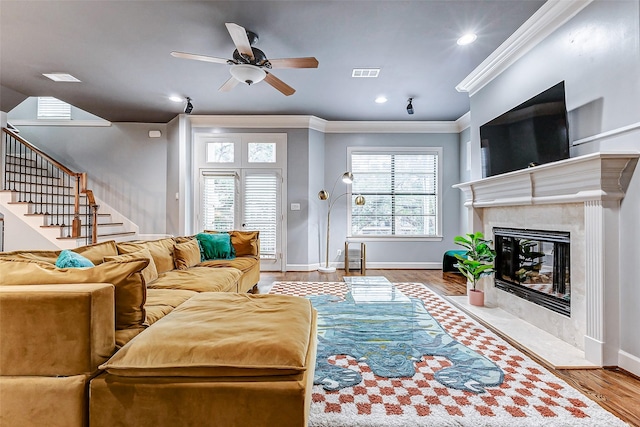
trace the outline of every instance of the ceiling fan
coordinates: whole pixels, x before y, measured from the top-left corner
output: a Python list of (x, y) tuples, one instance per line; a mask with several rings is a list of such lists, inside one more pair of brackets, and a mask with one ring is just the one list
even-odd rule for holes
[(236, 47), (233, 53), (233, 59), (228, 59), (174, 51), (170, 54), (175, 57), (230, 65), (231, 76), (218, 90), (224, 92), (229, 91), (241, 82), (251, 85), (263, 80), (286, 96), (292, 95), (296, 90), (266, 70), (282, 68), (318, 68), (318, 60), (314, 57), (268, 59), (262, 50), (252, 47), (258, 39), (258, 35), (233, 22), (225, 24)]

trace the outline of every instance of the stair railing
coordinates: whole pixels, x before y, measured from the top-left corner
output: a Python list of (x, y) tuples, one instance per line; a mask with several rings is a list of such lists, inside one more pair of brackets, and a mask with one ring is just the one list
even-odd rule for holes
[(59, 226), (69, 231), (66, 237), (79, 239), (83, 237), (83, 217), (87, 231), (84, 237), (87, 243), (97, 243), (97, 233), (98, 209), (92, 190), (87, 189), (87, 174), (74, 172), (7, 128), (3, 128), (3, 189), (16, 192), (19, 201), (31, 204), (31, 214), (46, 215), (50, 226)]

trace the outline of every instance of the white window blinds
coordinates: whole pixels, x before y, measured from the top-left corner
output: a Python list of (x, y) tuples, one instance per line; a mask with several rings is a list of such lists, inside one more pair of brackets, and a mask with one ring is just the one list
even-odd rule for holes
[(351, 235), (436, 236), (438, 231), (438, 152), (415, 151), (415, 152), (355, 152), (351, 154), (351, 170), (354, 176), (354, 182), (352, 186), (352, 197), (359, 194), (365, 196), (366, 206), (356, 206), (352, 199), (351, 208)]
[(236, 174), (229, 175), (203, 175), (202, 180), (202, 212), (201, 225), (203, 230), (207, 230), (226, 231), (234, 229), (234, 214), (236, 206), (235, 197), (235, 190)]
[(48, 119), (71, 120), (71, 105), (56, 98), (52, 97), (38, 97), (37, 114), (37, 119)]
[(274, 259), (277, 255), (277, 237), (279, 177), (277, 173), (273, 172), (253, 172), (246, 175), (244, 181), (244, 228), (248, 230), (260, 230), (260, 252), (261, 258), (270, 259)]

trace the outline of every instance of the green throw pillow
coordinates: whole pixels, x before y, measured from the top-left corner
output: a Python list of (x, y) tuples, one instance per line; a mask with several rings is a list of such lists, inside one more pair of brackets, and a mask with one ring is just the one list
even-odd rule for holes
[(202, 252), (202, 258), (205, 260), (220, 259), (231, 259), (235, 258), (235, 251), (228, 233), (200, 233), (195, 236), (200, 244)]
[(94, 267), (94, 264), (87, 258), (77, 253), (70, 250), (62, 250), (58, 257), (56, 261), (55, 266), (59, 268), (69, 268), (90, 267)]

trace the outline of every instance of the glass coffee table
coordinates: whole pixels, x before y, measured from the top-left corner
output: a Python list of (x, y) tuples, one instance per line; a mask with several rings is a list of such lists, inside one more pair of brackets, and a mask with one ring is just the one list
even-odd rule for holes
[(349, 293), (354, 304), (407, 304), (411, 305), (412, 301), (400, 291), (387, 279), (383, 276), (346, 276), (342, 278), (349, 288)]

